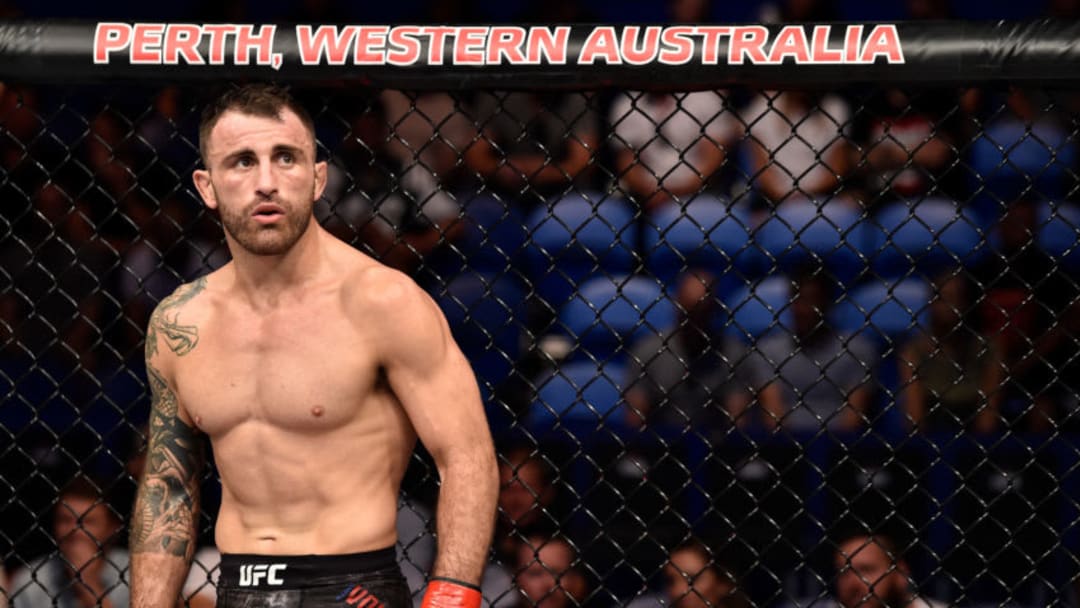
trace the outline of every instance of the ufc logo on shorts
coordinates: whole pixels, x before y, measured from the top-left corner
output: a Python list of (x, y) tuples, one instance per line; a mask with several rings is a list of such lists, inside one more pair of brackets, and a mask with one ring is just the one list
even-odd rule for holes
[(284, 584), (284, 580), (278, 574), (287, 568), (287, 564), (256, 564), (254, 565), (244, 565), (240, 566), (239, 586), (259, 586), (264, 578), (267, 585), (278, 586)]

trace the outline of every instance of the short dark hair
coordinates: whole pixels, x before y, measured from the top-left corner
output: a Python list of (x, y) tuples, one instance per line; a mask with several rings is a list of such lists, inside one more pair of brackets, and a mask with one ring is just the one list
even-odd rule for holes
[(287, 109), (295, 113), (314, 138), (314, 122), (307, 110), (293, 97), (288, 88), (280, 85), (263, 83), (254, 83), (230, 87), (204, 107), (199, 124), (199, 146), (204, 166), (207, 161), (207, 144), (210, 133), (222, 115), (229, 111), (233, 111), (256, 116), (279, 119), (283, 110)]

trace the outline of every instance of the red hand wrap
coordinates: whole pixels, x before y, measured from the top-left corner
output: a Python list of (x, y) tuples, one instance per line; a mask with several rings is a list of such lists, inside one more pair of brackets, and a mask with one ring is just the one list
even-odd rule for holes
[(482, 596), (479, 590), (463, 584), (444, 579), (433, 579), (428, 584), (421, 608), (480, 608)]

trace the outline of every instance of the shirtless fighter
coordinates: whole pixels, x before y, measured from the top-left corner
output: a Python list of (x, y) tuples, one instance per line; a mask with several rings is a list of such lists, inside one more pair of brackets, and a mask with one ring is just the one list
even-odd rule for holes
[(224, 488), (215, 537), (222, 555), (219, 607), (405, 606), (412, 605), (394, 554), (398, 489), (417, 437), (435, 459), (442, 483), (437, 510), (438, 553), (423, 605), (433, 607), (479, 607), (478, 587), (493, 529), (498, 480), (494, 451), (475, 380), (435, 304), (409, 278), (383, 266), (331, 236), (312, 220), (314, 203), (326, 185), (327, 163), (317, 162), (312, 118), (283, 90), (266, 84), (232, 89), (205, 110), (199, 130), (205, 169), (194, 172), (194, 182), (207, 207), (219, 211), (233, 262), (181, 288), (156, 308), (147, 331), (146, 358), (152, 406), (147, 468), (140, 485), (132, 523), (132, 605), (138, 608), (174, 607), (194, 550), (204, 439), (210, 439)]

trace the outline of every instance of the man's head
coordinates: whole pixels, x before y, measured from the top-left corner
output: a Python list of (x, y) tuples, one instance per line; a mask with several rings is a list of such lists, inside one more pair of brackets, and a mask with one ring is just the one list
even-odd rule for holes
[(120, 524), (117, 514), (103, 501), (101, 489), (86, 477), (77, 477), (64, 488), (55, 507), (53, 524), (55, 539), (63, 557), (76, 570), (82, 568), (100, 552), (104, 552), (114, 543)]
[(500, 515), (507, 523), (520, 529), (527, 529), (544, 516), (544, 509), (550, 505), (554, 498), (555, 490), (552, 484), (552, 468), (539, 456), (535, 455), (527, 448), (515, 448), (510, 450), (500, 462), (500, 490), (498, 500)]
[(282, 255), (309, 229), (314, 203), (321, 195), (326, 183), (327, 167), (325, 162), (317, 162), (314, 126), (309, 114), (281, 87), (259, 84), (231, 89), (205, 108), (200, 123), (200, 149), (205, 169), (194, 171), (194, 183), (207, 206), (218, 211), (234, 252), (236, 247), (256, 255)]
[(909, 569), (903, 558), (898, 555), (896, 547), (891, 538), (882, 534), (855, 534), (844, 537), (838, 544), (834, 559), (836, 570), (836, 593), (839, 604), (844, 608), (891, 608), (907, 605), (909, 595)]
[(724, 569), (715, 562), (708, 548), (699, 541), (688, 541), (671, 552), (668, 563), (664, 568), (665, 590), (671, 606), (678, 608), (718, 607), (742, 606), (735, 581)]
[(587, 594), (587, 582), (577, 567), (577, 553), (569, 542), (561, 538), (551, 538), (541, 535), (535, 535), (519, 545), (515, 582), (522, 596), (522, 605), (537, 608), (563, 608), (580, 605)]

